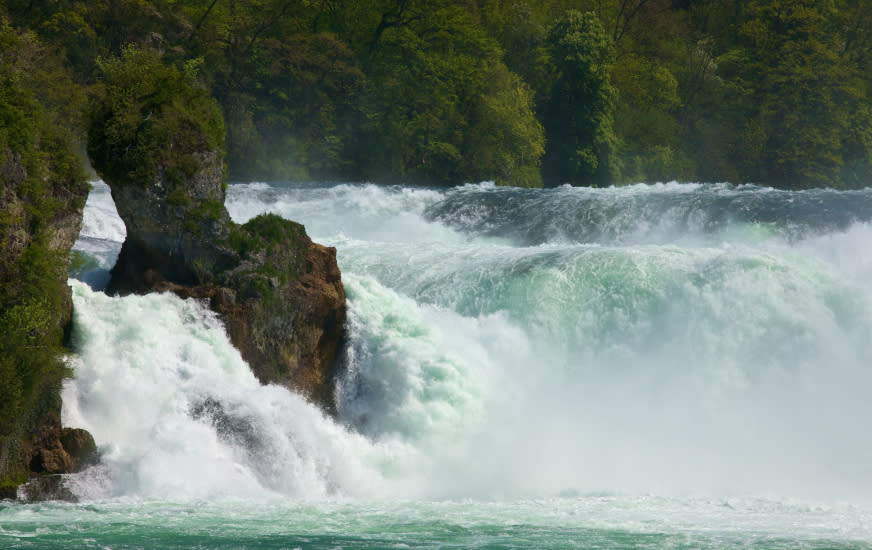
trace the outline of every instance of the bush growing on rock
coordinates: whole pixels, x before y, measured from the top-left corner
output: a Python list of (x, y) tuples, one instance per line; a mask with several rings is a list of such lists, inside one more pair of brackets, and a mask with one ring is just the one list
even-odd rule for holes
[(158, 169), (172, 182), (179, 183), (192, 176), (201, 164), (196, 154), (208, 151), (220, 151), (223, 159), (224, 125), (220, 110), (207, 91), (198, 86), (195, 79), (195, 63), (189, 63), (182, 68), (164, 64), (157, 53), (131, 45), (124, 48), (120, 57), (98, 59), (102, 78), (92, 115), (88, 144), (88, 153), (96, 169), (106, 177), (116, 181), (146, 185)]

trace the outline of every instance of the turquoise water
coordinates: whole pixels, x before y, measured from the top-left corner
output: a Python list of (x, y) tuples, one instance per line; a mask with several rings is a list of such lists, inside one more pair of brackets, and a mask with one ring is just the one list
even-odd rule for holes
[(266, 502), (255, 505), (249, 501), (177, 503), (157, 500), (146, 502), (119, 501), (81, 505), (58, 504), (18, 505), (2, 510), (4, 525), (0, 540), (9, 548), (111, 548), (115, 549), (248, 548), (360, 549), (367, 548), (474, 548), (478, 549), (541, 548), (762, 548), (868, 548), (868, 528), (846, 528), (850, 524), (868, 524), (869, 517), (855, 508), (825, 509), (763, 501), (670, 500), (652, 497), (575, 497), (513, 502), (448, 501), (440, 502)]
[(99, 293), (125, 235), (105, 186), (97, 183), (89, 199), (78, 250), (90, 259), (71, 281), (75, 307), (72, 366), (77, 376), (64, 387), (64, 422), (91, 430), (102, 452), (103, 464), (64, 480), (80, 502), (0, 503), (0, 548), (872, 548), (872, 443), (867, 435), (872, 381), (872, 192), (783, 192), (749, 186), (666, 184), (607, 189), (518, 190), (483, 184), (448, 190), (346, 184), (276, 185), (254, 183), (229, 186), (228, 208), (237, 222), (269, 210), (302, 222), (316, 240), (337, 247), (349, 308), (348, 341), (336, 391), (339, 415), (331, 419), (285, 388), (259, 385), (213, 315), (198, 302), (165, 295), (117, 298)]

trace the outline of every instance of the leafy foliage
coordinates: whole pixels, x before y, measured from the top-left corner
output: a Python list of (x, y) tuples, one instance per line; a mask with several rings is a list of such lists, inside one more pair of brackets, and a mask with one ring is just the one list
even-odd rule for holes
[(126, 46), (119, 57), (97, 59), (102, 78), (100, 98), (96, 101), (88, 138), (88, 153), (96, 169), (116, 181), (144, 185), (157, 168), (162, 168), (171, 181), (182, 180), (195, 172), (199, 164), (195, 154), (222, 148), (224, 136), (223, 118), (217, 106), (206, 91), (196, 86), (193, 75), (163, 63), (156, 53), (133, 46)]
[[(516, 185), (573, 183), (603, 185), (667, 179), (754, 182), (785, 187), (868, 185), (872, 172), (872, 113), (870, 102), (872, 7), (862, 0), (802, 1), (769, 0), (692, 2), (684, 0), (399, 0), (294, 2), (287, 0), (115, 0), (103, 3), (62, 0), (50, 3), (15, 0), (3, 4), (16, 26), (33, 30), (63, 56), (81, 84), (99, 81), (130, 44), (160, 59), (164, 69), (146, 59), (160, 74), (200, 63), (198, 80), (219, 103), (227, 124), (227, 172), (232, 179), (344, 178), (448, 184), (485, 179)], [(108, 142), (140, 126), (155, 138), (144, 150), (159, 142), (159, 128), (147, 125), (149, 91), (141, 90), (129, 98), (128, 117), (111, 124)], [(102, 157), (118, 163), (139, 161), (119, 142), (110, 144)], [(188, 120), (181, 112), (167, 119)]]
[(68, 212), (82, 207), (87, 187), (70, 130), (82, 127), (77, 114), (83, 109), (83, 96), (75, 87), (57, 59), (46, 50), (31, 33), (17, 31), (2, 22), (0, 26), (0, 187), (0, 368), (0, 485), (15, 485), (23, 474), (22, 465), (15, 463), (16, 451), (42, 417), (58, 405), (61, 382), (67, 371), (62, 359), (64, 331), (70, 310), (66, 278), (67, 254), (53, 244), (58, 223)]
[(569, 182), (590, 185), (606, 185), (616, 181), (617, 171), (613, 161), (616, 138), (613, 129), (616, 92), (610, 81), (615, 51), (595, 13), (570, 10), (552, 27), (548, 37), (556, 76), (547, 105), (545, 125), (550, 146), (545, 162), (546, 176), (554, 182)]
[(784, 187), (839, 186), (839, 170), (842, 164), (843, 145), (850, 131), (852, 113), (859, 105), (863, 92), (849, 66), (840, 59), (835, 35), (826, 29), (828, 5), (806, 0), (795, 2), (750, 2), (744, 7), (746, 16), (739, 27), (738, 44), (722, 58), (723, 74), (730, 76), (729, 87), (741, 101), (747, 116), (735, 130), (741, 140), (735, 150), (735, 161), (742, 179), (758, 178)]

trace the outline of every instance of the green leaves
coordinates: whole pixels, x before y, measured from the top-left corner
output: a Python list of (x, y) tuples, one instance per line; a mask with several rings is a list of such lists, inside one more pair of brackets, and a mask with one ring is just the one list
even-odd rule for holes
[(102, 89), (95, 102), (88, 139), (88, 151), (95, 169), (117, 181), (145, 185), (157, 167), (163, 168), (171, 180), (182, 180), (193, 172), (198, 164), (195, 154), (216, 149), (223, 151), (224, 131), (223, 119), (213, 99), (193, 81), (197, 62), (189, 63), (181, 70), (163, 63), (157, 53), (133, 46), (124, 47), (120, 57), (102, 58), (97, 61), (102, 77)]
[(374, 33), (378, 36), (364, 69), (368, 76), (360, 106), (362, 135), (355, 141), (354, 152), (359, 156), (365, 176), (370, 178), (452, 184), (489, 179), (508, 184), (539, 185), (538, 165), (544, 147), (543, 132), (534, 114), (531, 89), (508, 70), (500, 58), (501, 52), (496, 42), (486, 34), (470, 11), (451, 3), (428, 4), (409, 2), (403, 4), (401, 12), (386, 11)]
[(546, 106), (545, 129), (550, 147), (545, 157), (543, 169), (546, 180), (553, 185), (567, 182), (582, 185), (606, 185), (614, 183), (617, 178), (617, 169), (614, 156), (616, 141), (613, 129), (616, 92), (610, 81), (614, 51), (602, 25), (594, 13), (569, 10), (555, 24), (549, 33), (552, 62), (556, 77)]
[[(128, 43), (153, 52), (180, 74), (165, 80), (140, 73), (139, 80), (153, 88), (118, 97), (117, 115), (104, 137), (118, 146), (106, 159), (152, 162), (151, 155), (137, 157), (122, 141), (132, 134), (149, 134), (153, 146), (175, 130), (148, 119), (152, 104), (178, 92), (172, 83), (200, 79), (220, 104), (226, 121), (229, 176), (235, 179), (362, 179), (453, 184), (484, 179), (523, 185), (538, 184), (539, 165), (547, 182), (605, 185), (676, 178), (759, 183), (782, 186), (838, 185), (865, 186), (871, 179), (868, 117), (872, 39), (872, 8), (862, 0), (802, 1), (771, 0), (731, 1), (608, 0), (577, 2), (566, 0), (371, 0), (293, 2), (288, 0), (117, 0), (101, 3), (60, 0), (56, 2), (12, 2), (6, 9), (17, 25), (29, 28), (63, 55), (81, 83), (100, 80), (113, 59), (123, 59)], [(80, 110), (81, 86), (61, 84), (55, 74), (42, 77), (43, 104), (58, 112)], [(197, 120), (213, 118), (207, 111), (187, 118), (186, 107), (173, 108), (183, 135), (198, 132)], [(14, 110), (26, 107), (2, 96), (0, 116), (27, 126)], [(21, 60), (41, 55), (33, 40), (20, 40), (14, 54)], [(26, 140), (28, 134), (5, 132), (0, 124), (0, 140)], [(17, 70), (0, 76), (14, 81), (33, 78)], [(52, 63), (31, 73), (45, 75)]]
[(745, 8), (745, 19), (739, 26), (738, 41), (734, 50), (720, 59), (721, 69), (745, 116), (745, 121), (732, 121), (738, 138), (733, 158), (743, 178), (788, 188), (841, 185), (844, 145), (852, 134), (850, 113), (859, 107), (857, 93), (853, 83), (859, 76), (848, 62), (839, 55), (840, 40), (826, 23), (833, 16), (825, 5), (812, 1), (788, 2), (770, 0), (751, 2)]

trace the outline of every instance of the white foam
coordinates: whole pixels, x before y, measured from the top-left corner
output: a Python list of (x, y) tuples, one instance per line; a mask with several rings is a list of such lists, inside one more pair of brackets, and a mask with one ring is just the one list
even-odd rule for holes
[[(329, 495), (439, 497), (549, 496), (567, 490), (588, 493), (800, 497), (864, 500), (872, 491), (872, 446), (863, 435), (872, 410), (866, 389), (872, 385), (872, 267), (866, 250), (870, 231), (867, 224), (791, 243), (735, 224), (725, 226), (726, 244), (691, 238), (664, 243), (580, 244), (553, 239), (538, 247), (519, 247), (462, 232), (427, 218), (425, 210), (445, 196), (440, 191), (355, 185), (282, 188), (252, 184), (229, 188), (229, 210), (238, 222), (269, 210), (302, 221), (317, 238), (336, 244), (349, 299), (349, 358), (339, 391), (339, 425), (283, 388), (260, 388), (227, 340), (219, 323), (199, 305), (167, 296), (109, 299), (76, 283), (77, 347), (81, 352), (76, 381), (67, 385), (65, 413), (71, 422), (92, 429), (103, 449), (117, 493), (201, 495), (280, 493), (321, 499)], [(191, 410), (209, 397), (243, 429), (229, 436)], [(630, 197), (652, 192), (688, 195), (703, 187), (672, 184), (582, 192)], [(504, 192), (494, 186), (478, 185), (448, 192)], [(718, 194), (738, 192), (726, 185), (714, 188)]]
[[(91, 291), (86, 285), (73, 280), (75, 311), (74, 345), (80, 354), (75, 366), (76, 378), (66, 384), (64, 391), (64, 423), (88, 428), (99, 445), (115, 494), (163, 497), (209, 498), (224, 495), (251, 495), (275, 492), (306, 497), (368, 492), (378, 476), (364, 464), (380, 449), (324, 417), (318, 409), (284, 388), (260, 385), (229, 341), (220, 325), (208, 310), (193, 300), (183, 301), (169, 294), (113, 298)], [(219, 404), (220, 411), (211, 410), (196, 412), (205, 403)]]

